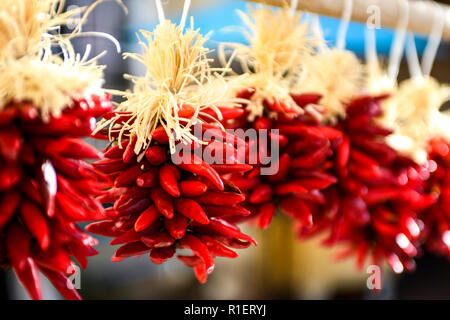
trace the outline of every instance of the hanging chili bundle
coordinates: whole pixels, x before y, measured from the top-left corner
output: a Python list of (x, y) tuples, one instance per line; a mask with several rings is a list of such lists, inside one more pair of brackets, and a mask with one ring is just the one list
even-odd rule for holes
[[(328, 126), (321, 125), (317, 120), (316, 113), (313, 117), (309, 113), (293, 118), (280, 114), (276, 120), (267, 116), (259, 117), (251, 124), (256, 131), (263, 130), (269, 130), (267, 148), (261, 143), (256, 147), (250, 147), (248, 158), (267, 159), (271, 158), (271, 163), (267, 164), (257, 163), (252, 171), (232, 174), (230, 180), (243, 191), (247, 193), (247, 207), (252, 211), (252, 215), (238, 219), (243, 221), (254, 217), (262, 230), (268, 227), (278, 207), (286, 214), (302, 224), (310, 227), (313, 222), (315, 204), (322, 204), (326, 201), (322, 191), (336, 182), (336, 178), (326, 172), (330, 165), (327, 159), (331, 154), (331, 142), (341, 139), (342, 133)], [(314, 94), (292, 94), (299, 107), (307, 107), (318, 102), (320, 95)], [(279, 157), (271, 154), (273, 142), (279, 146)], [(274, 171), (270, 171), (264, 175), (260, 173), (272, 166)], [(278, 133), (270, 130), (276, 129)], [(257, 142), (261, 141), (259, 136)]]
[(450, 143), (446, 140), (441, 138), (430, 141), (429, 152), (430, 177), (427, 182), (428, 191), (434, 194), (438, 197), (437, 203), (421, 214), (421, 217), (424, 222), (425, 232), (426, 246), (429, 251), (446, 257), (450, 260), (450, 204), (449, 200), (450, 184), (450, 156), (449, 152), (450, 148)]
[[(76, 272), (73, 256), (83, 269), (87, 264), (87, 257), (97, 254), (93, 247), (98, 242), (79, 228), (75, 223), (104, 218), (104, 209), (95, 197), (100, 194), (109, 179), (83, 159), (100, 159), (102, 154), (81, 139), (90, 135), (95, 127), (95, 118), (113, 109), (108, 97), (100, 88), (102, 81), (102, 68), (96, 65), (95, 60), (80, 59), (74, 52), (69, 40), (78, 33), (71, 35), (53, 35), (47, 33), (53, 28), (65, 23), (73, 16), (83, 12), (86, 8), (63, 12), (62, 1), (47, 1), (5, 0), (0, 3), (0, 36), (2, 40), (0, 46), (0, 257), (0, 265), (6, 269), (12, 268), (32, 299), (42, 299), (39, 275), (40, 270), (66, 299), (80, 299), (79, 295), (70, 283), (68, 276)], [(52, 48), (56, 44), (66, 53), (64, 59), (52, 53)]]
[[(233, 49), (243, 68), (250, 73), (241, 81), (243, 88), (237, 92), (237, 97), (248, 100), (244, 103), (246, 111), (240, 118), (225, 124), (228, 128), (254, 129), (257, 135), (247, 152), (247, 161), (255, 165), (253, 171), (233, 174), (229, 179), (247, 194), (246, 206), (253, 212), (249, 217), (236, 218), (240, 220), (255, 218), (262, 229), (268, 227), (279, 205), (286, 214), (308, 226), (312, 224), (312, 213), (307, 203), (321, 202), (325, 201), (321, 190), (336, 182), (334, 177), (324, 172), (328, 165), (326, 159), (331, 151), (329, 142), (340, 138), (341, 134), (335, 130), (320, 124), (323, 109), (317, 105), (322, 95), (312, 93), (294, 94), (290, 92), (303, 70), (305, 61), (309, 61), (313, 49), (314, 39), (310, 37), (310, 31), (306, 23), (301, 23), (301, 14), (284, 9), (276, 11), (266, 8), (252, 9), (250, 6), (249, 15), (239, 12), (251, 35), (248, 39), (250, 45), (227, 44)], [(270, 159), (269, 163), (263, 163), (262, 159)], [(271, 29), (273, 25), (277, 25), (276, 30)], [(267, 141), (262, 141), (267, 135)]]
[(329, 169), (338, 179), (338, 183), (326, 190), (327, 204), (320, 210), (321, 215), (317, 217), (315, 226), (309, 229), (300, 226), (298, 230), (300, 236), (307, 237), (324, 230), (329, 230), (329, 235), (324, 244), (331, 245), (340, 243), (348, 245), (348, 250), (342, 253), (342, 257), (356, 253), (358, 267), (362, 268), (367, 256), (371, 256), (374, 264), (381, 265), (384, 258), (396, 273), (406, 270), (413, 270), (415, 266), (413, 258), (420, 253), (422, 223), (417, 214), (434, 203), (436, 197), (424, 193), (420, 186), (427, 177), (428, 172), (408, 158), (400, 155), (386, 143), (385, 137), (393, 132), (380, 126), (373, 120), (382, 113), (382, 102), (387, 96), (380, 96), (364, 96), (351, 100), (346, 109), (346, 118), (339, 121), (335, 127), (344, 133), (343, 140), (334, 145), (333, 167)]
[(450, 230), (449, 220), (448, 185), (448, 155), (450, 136), (448, 132), (450, 117), (439, 109), (448, 98), (450, 90), (448, 86), (439, 84), (435, 79), (425, 76), (406, 80), (400, 84), (398, 91), (390, 107), (389, 117), (381, 120), (387, 121), (395, 129), (395, 133), (388, 137), (388, 142), (401, 153), (413, 159), (427, 174), (425, 178), (418, 182), (419, 190), (429, 194), (437, 199), (436, 203), (418, 214), (423, 223), (422, 240), (430, 251), (449, 258), (450, 248), (449, 238)]
[[(186, 265), (192, 267), (199, 282), (204, 283), (214, 268), (214, 258), (218, 256), (233, 258), (237, 257), (237, 253), (229, 248), (245, 248), (257, 241), (240, 231), (236, 225), (225, 220), (231, 216), (242, 216), (250, 213), (239, 204), (246, 198), (239, 189), (222, 178), (221, 173), (250, 170), (251, 166), (240, 163), (236, 157), (238, 148), (245, 148), (245, 143), (216, 125), (220, 117), (232, 119), (241, 115), (243, 110), (235, 108), (236, 103), (229, 99), (229, 87), (221, 75), (213, 72), (206, 57), (208, 50), (203, 46), (205, 39), (192, 26), (183, 33), (183, 28), (165, 20), (158, 25), (153, 32), (142, 32), (148, 43), (141, 42), (145, 51), (142, 55), (126, 54), (143, 63), (148, 70), (144, 78), (131, 77), (134, 83), (134, 91), (122, 93), (126, 99), (117, 110), (106, 115), (103, 123), (98, 127), (98, 132), (110, 136), (112, 143), (105, 151), (105, 160), (94, 163), (95, 167), (110, 177), (114, 185), (98, 199), (104, 203), (114, 203), (107, 211), (109, 219), (88, 225), (87, 230), (93, 233), (114, 238), (110, 245), (120, 245), (112, 260), (119, 261), (127, 257), (148, 254), (153, 263), (160, 264), (172, 258), (179, 249), (190, 249), (193, 255), (179, 255), (178, 259)], [(206, 153), (218, 161), (210, 161)]]

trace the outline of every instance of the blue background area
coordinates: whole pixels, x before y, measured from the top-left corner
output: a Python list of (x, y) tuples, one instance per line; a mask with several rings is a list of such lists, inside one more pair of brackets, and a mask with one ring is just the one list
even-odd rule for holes
[[(236, 42), (245, 42), (245, 39), (238, 32), (227, 32), (223, 29), (230, 26), (238, 26), (242, 25), (241, 21), (236, 12), (236, 8), (245, 12), (248, 2), (235, 0), (233, 1), (215, 1), (207, 5), (200, 8), (191, 9), (190, 14), (194, 16), (195, 20), (195, 27), (200, 29), (201, 33), (205, 34), (212, 30), (213, 32), (207, 45), (211, 48), (215, 48), (218, 42), (225, 42), (229, 41)], [(365, 26), (363, 23), (351, 22), (346, 36), (347, 49), (351, 50), (360, 55), (364, 55), (364, 34)], [(339, 24), (339, 19), (324, 16), (320, 16), (320, 22), (326, 39), (332, 47), (336, 39), (336, 34)], [(384, 55), (388, 55), (394, 34), (393, 30), (387, 29), (380, 29), (376, 31), (377, 47), (378, 54)], [(153, 19), (148, 21), (144, 24), (140, 23), (130, 23), (125, 27), (126, 38), (129, 43), (135, 43), (135, 34), (140, 29), (152, 30), (158, 22)], [(421, 54), (426, 44), (426, 37), (416, 35), (416, 46), (419, 54)], [(170, 15), (166, 16), (178, 22), (179, 14), (173, 18)], [(126, 49), (132, 50), (132, 46)]]

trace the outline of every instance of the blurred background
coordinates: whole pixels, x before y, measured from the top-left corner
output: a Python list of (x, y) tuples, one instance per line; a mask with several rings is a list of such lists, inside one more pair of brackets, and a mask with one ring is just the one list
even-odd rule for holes
[[(301, 243), (295, 239), (289, 220), (283, 215), (278, 215), (273, 223), (263, 234), (251, 226), (244, 226), (245, 230), (257, 239), (260, 245), (242, 251), (237, 259), (218, 258), (216, 269), (205, 285), (198, 284), (191, 270), (174, 259), (162, 265), (153, 265), (146, 255), (136, 258), (130, 258), (114, 264), (110, 260), (116, 248), (108, 245), (109, 239), (101, 238), (97, 249), (101, 254), (90, 258), (88, 269), (81, 271), (81, 287), (79, 291), (84, 299), (349, 299), (450, 299), (450, 263), (445, 259), (425, 255), (417, 261), (417, 271), (412, 274), (394, 275), (385, 269), (382, 279), (383, 287), (382, 292), (375, 294), (368, 290), (366, 284), (368, 275), (364, 270), (356, 271), (353, 259), (337, 262), (334, 258), (336, 251), (320, 246), (321, 238)], [(98, 6), (88, 19), (83, 31), (100, 31), (110, 33), (120, 41), (123, 51), (138, 51), (136, 33), (141, 29), (151, 30), (158, 23), (154, 0), (124, 0), (130, 14), (126, 15), (115, 2), (106, 2)], [(207, 45), (214, 50), (221, 41), (244, 42), (243, 37), (224, 28), (241, 25), (235, 9), (245, 10), (249, 2), (237, 0), (193, 0), (190, 12), (202, 34), (212, 32)], [(78, 50), (83, 52), (88, 42), (93, 45), (93, 54), (107, 50), (108, 54), (99, 61), (107, 66), (105, 88), (126, 89), (129, 84), (122, 78), (124, 73), (142, 75), (142, 66), (129, 60), (124, 60), (110, 41), (100, 38), (79, 38), (75, 43)], [(442, 82), (450, 83), (450, 43), (441, 42), (432, 75)], [(18, 284), (13, 273), (0, 273), (0, 297), (12, 299), (26, 299), (27, 295)], [(347, 33), (347, 48), (364, 57), (364, 24), (352, 22)], [(376, 33), (378, 54), (382, 57), (388, 54), (392, 42), (393, 30), (379, 29)], [(162, 0), (166, 17), (179, 22), (184, 0)], [(320, 20), (327, 41), (334, 44), (339, 19), (322, 16)], [(42, 277), (45, 299), (61, 298)], [(416, 47), (421, 54), (426, 44), (426, 36), (416, 34)], [(67, 6), (84, 6), (93, 2), (86, 0), (67, 0)], [(407, 65), (402, 63), (399, 79), (408, 78)], [(103, 147), (98, 141), (91, 142), (99, 148)], [(439, 1), (448, 5), (450, 1)]]

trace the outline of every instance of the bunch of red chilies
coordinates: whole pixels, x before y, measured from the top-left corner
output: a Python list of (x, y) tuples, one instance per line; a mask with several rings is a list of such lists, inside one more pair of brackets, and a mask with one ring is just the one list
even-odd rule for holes
[[(299, 116), (291, 112), (283, 103), (273, 100), (276, 102), (265, 102), (266, 113), (277, 113), (277, 119), (272, 119), (267, 115), (257, 118), (251, 125), (247, 121), (247, 114), (243, 114), (239, 119), (227, 125), (234, 128), (239, 127), (246, 129), (250, 126), (257, 130), (269, 130), (269, 142), (278, 143), (280, 152), (277, 161), (278, 171), (272, 175), (260, 175), (262, 165), (258, 164), (250, 172), (233, 174), (230, 178), (232, 182), (247, 194), (247, 206), (252, 212), (250, 218), (255, 217), (260, 227), (264, 229), (269, 225), (278, 205), (288, 215), (299, 221), (306, 227), (312, 227), (314, 207), (327, 201), (321, 191), (336, 182), (336, 178), (325, 171), (332, 165), (328, 158), (331, 154), (331, 142), (341, 139), (342, 133), (328, 126), (319, 125), (317, 118), (312, 117), (307, 114)], [(322, 96), (315, 94), (303, 94), (292, 96), (299, 107), (318, 102)], [(269, 156), (270, 145), (266, 149), (261, 144), (249, 149), (249, 153), (256, 152), (260, 156)], [(250, 99), (256, 90), (251, 88), (242, 90), (239, 94), (240, 98)], [(270, 130), (272, 129), (279, 129), (278, 133)]]
[[(239, 230), (237, 223), (255, 220), (262, 229), (268, 227), (278, 207), (294, 220), (299, 237), (309, 237), (321, 232), (330, 233), (324, 244), (346, 244), (350, 247), (341, 257), (356, 253), (358, 266), (362, 267), (368, 256), (379, 266), (385, 259), (396, 272), (415, 269), (414, 258), (419, 255), (423, 243), (432, 251), (450, 257), (449, 245), (450, 207), (450, 143), (439, 139), (431, 140), (428, 164), (420, 166), (410, 159), (400, 155), (386, 144), (385, 137), (392, 132), (377, 125), (374, 120), (382, 111), (382, 100), (387, 96), (364, 96), (353, 100), (346, 107), (346, 117), (332, 126), (321, 125), (317, 112), (298, 115), (277, 100), (266, 100), (264, 115), (249, 124), (245, 108), (219, 108), (227, 128), (279, 129), (278, 133), (269, 132), (269, 145), (265, 148), (220, 129), (208, 121), (198, 122), (194, 127), (202, 131), (202, 143), (193, 142), (183, 150), (183, 161), (178, 164), (170, 154), (169, 139), (162, 125), (153, 131), (151, 143), (140, 157), (135, 152), (136, 136), (119, 142), (120, 125), (132, 121), (131, 114), (113, 112), (108, 97), (93, 96), (88, 99), (77, 101), (59, 117), (43, 122), (36, 107), (26, 103), (9, 104), (0, 113), (0, 264), (7, 269), (10, 265), (33, 299), (41, 298), (38, 269), (44, 274), (67, 299), (79, 299), (78, 293), (67, 286), (68, 276), (76, 271), (70, 255), (85, 269), (88, 256), (94, 255), (96, 240), (81, 231), (74, 223), (88, 220), (95, 221), (86, 227), (87, 232), (113, 238), (111, 245), (120, 245), (113, 258), (113, 262), (147, 253), (153, 263), (160, 264), (172, 258), (178, 249), (190, 249), (193, 255), (177, 255), (180, 261), (193, 269), (198, 280), (203, 284), (214, 268), (214, 257), (238, 257), (234, 249), (246, 248), (257, 241)], [(99, 159), (102, 155), (80, 139), (92, 133), (93, 118), (102, 115), (107, 119), (117, 117), (113, 132), (105, 129), (94, 136), (100, 139), (114, 139), (104, 151), (105, 158), (91, 165), (81, 159), (88, 158)], [(262, 163), (248, 164), (253, 151), (260, 156), (270, 156), (270, 144), (279, 144), (278, 171), (271, 175), (261, 175)], [(291, 94), (297, 105), (305, 110), (321, 101), (318, 94)], [(197, 154), (198, 149), (203, 154), (220, 154), (224, 164), (208, 163)], [(194, 113), (193, 108), (183, 105), (178, 113), (181, 118), (189, 118)], [(252, 88), (240, 91), (239, 97), (250, 99), (256, 90)]]
[(442, 139), (432, 139), (429, 145), (429, 159), (430, 177), (425, 184), (426, 191), (436, 195), (438, 199), (437, 203), (427, 210), (421, 213), (420, 217), (424, 222), (424, 237), (426, 241), (426, 245), (429, 251), (446, 257), (450, 260), (450, 168), (450, 143)]
[[(346, 106), (346, 120), (340, 120), (333, 128), (319, 124), (318, 118), (310, 115), (291, 116), (282, 103), (265, 101), (266, 114), (277, 112), (277, 116), (272, 119), (265, 115), (256, 119), (252, 124), (247, 123), (245, 114), (237, 121), (232, 122), (229, 127), (264, 129), (279, 129), (279, 135), (271, 134), (271, 140), (277, 139), (280, 147), (279, 170), (275, 175), (261, 176), (258, 165), (251, 171), (230, 176), (230, 180), (247, 194), (245, 206), (253, 213), (247, 218), (255, 218), (261, 228), (267, 228), (278, 206), (296, 221), (295, 227), (300, 237), (310, 237), (320, 232), (329, 232), (329, 237), (323, 242), (327, 245), (342, 243), (349, 245), (349, 249), (342, 253), (340, 258), (356, 253), (358, 267), (362, 267), (367, 256), (371, 254), (373, 264), (381, 265), (384, 258), (394, 271), (413, 270), (415, 266), (413, 258), (420, 253), (420, 246), (425, 240), (429, 248), (443, 254), (449, 255), (448, 233), (450, 214), (446, 192), (448, 183), (449, 145), (441, 141), (431, 143), (430, 157), (434, 162), (421, 167), (410, 159), (400, 155), (386, 144), (385, 137), (392, 132), (377, 125), (373, 119), (382, 113), (382, 101), (387, 96), (363, 96), (352, 101)], [(302, 108), (310, 104), (317, 104), (321, 96), (316, 94), (292, 95), (294, 101)], [(255, 89), (246, 89), (239, 93), (239, 97), (250, 98)], [(430, 170), (433, 166), (435, 170), (430, 177)]]
[[(245, 216), (251, 213), (239, 204), (246, 198), (234, 185), (222, 178), (222, 174), (250, 170), (251, 166), (239, 163), (238, 159), (230, 159), (224, 164), (208, 164), (193, 151), (202, 147), (203, 155), (206, 150), (212, 154), (219, 152), (225, 156), (227, 147), (234, 149), (227, 154), (234, 156), (235, 150), (246, 145), (243, 141), (211, 124), (203, 123), (200, 128), (204, 136), (214, 136), (218, 139), (203, 140), (208, 144), (193, 143), (183, 156), (189, 159), (178, 164), (173, 163), (169, 150), (169, 139), (163, 127), (158, 127), (152, 134), (151, 145), (146, 149), (144, 158), (140, 161), (135, 153), (136, 136), (126, 141), (116, 142), (105, 151), (105, 160), (98, 161), (94, 165), (97, 169), (108, 175), (115, 185), (98, 199), (106, 204), (114, 203), (107, 211), (109, 218), (103, 221), (92, 223), (86, 229), (92, 233), (114, 238), (110, 245), (123, 245), (116, 251), (113, 261), (118, 261), (127, 257), (148, 254), (153, 263), (160, 264), (172, 258), (178, 249), (190, 249), (194, 255), (177, 255), (178, 259), (187, 266), (192, 267), (199, 282), (204, 283), (209, 275), (214, 269), (214, 258), (218, 256), (222, 257), (235, 258), (238, 254), (229, 248), (245, 248), (256, 242), (253, 238), (241, 232), (237, 226), (227, 220), (235, 216)], [(221, 108), (224, 119), (231, 119), (243, 113), (240, 109)], [(186, 117), (192, 116), (193, 109), (185, 106), (179, 111), (179, 116)], [(130, 115), (122, 114), (115, 124), (129, 121)], [(105, 115), (106, 119), (113, 117), (115, 113)]]
[(73, 106), (64, 110), (61, 116), (50, 118), (48, 122), (42, 122), (38, 109), (29, 103), (10, 103), (0, 113), (0, 266), (6, 269), (11, 266), (19, 280), (33, 299), (42, 299), (38, 270), (40, 270), (67, 299), (80, 299), (77, 290), (69, 288), (67, 276), (73, 274), (76, 270), (70, 256), (74, 257), (84, 269), (87, 264), (87, 257), (97, 253), (92, 246), (96, 244), (96, 240), (82, 231), (75, 223), (83, 221), (96, 220), (104, 217), (104, 210), (99, 201), (94, 198), (108, 185), (106, 177), (82, 159), (89, 158), (98, 159), (102, 156), (97, 150), (83, 142), (81, 137), (90, 135), (95, 126), (95, 118), (112, 109), (108, 96), (92, 96), (75, 102)]

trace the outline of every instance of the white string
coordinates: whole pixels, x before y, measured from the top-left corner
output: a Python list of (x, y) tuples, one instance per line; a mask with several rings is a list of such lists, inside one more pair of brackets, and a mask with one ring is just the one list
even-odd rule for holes
[(345, 0), (344, 5), (344, 7), (338, 32), (337, 36), (336, 45), (337, 49), (342, 50), (344, 50), (346, 46), (346, 36), (349, 24), (351, 17), (353, 4), (353, 0)]
[(295, 16), (294, 15), (297, 10), (298, 4), (298, 0), (291, 0), (291, 4), (290, 9), (291, 16)]
[(408, 0), (402, 0), (401, 2), (400, 15), (399, 22), (396, 29), (394, 38), (393, 43), (391, 47), (389, 58), (388, 71), (388, 77), (393, 81), (397, 78), (400, 64), (403, 52), (406, 33), (409, 17), (409, 5)]
[(376, 32), (374, 27), (366, 27), (365, 32), (365, 55), (368, 65), (375, 66), (378, 70), (378, 60), (376, 44)]
[(183, 29), (184, 29), (188, 14), (191, 3), (191, 0), (185, 0), (182, 14), (180, 22), (180, 28)]
[(318, 15), (314, 14), (315, 15), (311, 15), (311, 27), (313, 31), (315, 37), (319, 40), (318, 43), (317, 48), (319, 53), (322, 53), (328, 49), (327, 45), (325, 44), (324, 37), (320, 23)]
[(444, 9), (438, 3), (434, 3), (435, 8), (434, 13), (435, 18), (432, 26), (432, 30), (428, 38), (427, 44), (424, 51), (422, 58), (422, 71), (425, 76), (429, 76), (437, 53), (441, 41), (445, 20), (445, 13)]
[(422, 78), (422, 73), (419, 60), (415, 43), (414, 34), (413, 32), (408, 32), (407, 36), (406, 51), (406, 55), (409, 72), (411, 77), (417, 79)]
[(161, 1), (162, 0), (155, 0), (157, 12), (158, 18), (160, 23), (163, 23), (165, 20), (165, 16), (163, 8)]

